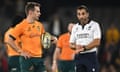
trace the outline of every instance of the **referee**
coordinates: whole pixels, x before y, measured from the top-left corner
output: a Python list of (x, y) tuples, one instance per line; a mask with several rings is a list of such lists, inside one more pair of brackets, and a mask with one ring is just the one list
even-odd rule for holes
[(77, 7), (76, 11), (77, 13), (77, 17), (79, 22), (76, 24), (74, 26), (72, 30), (71, 36), (70, 39), (70, 44), (71, 48), (76, 50), (75, 63), (76, 61), (76, 72), (98, 72), (99, 68), (98, 68), (99, 66), (97, 58), (97, 48), (100, 44), (101, 36), (101, 32), (99, 24), (95, 21), (91, 20), (89, 17), (89, 11), (87, 7), (83, 5), (82, 5), (78, 7)]

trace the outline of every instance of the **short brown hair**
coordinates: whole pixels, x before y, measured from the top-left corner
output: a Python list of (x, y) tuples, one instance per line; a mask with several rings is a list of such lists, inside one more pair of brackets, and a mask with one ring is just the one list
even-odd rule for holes
[(35, 11), (34, 10), (35, 5), (36, 6), (40, 7), (40, 4), (35, 2), (27, 2), (27, 5), (25, 7), (25, 12), (27, 15), (29, 10)]
[(87, 7), (88, 6), (82, 5), (81, 5), (77, 7), (77, 10), (81, 9), (85, 9), (87, 13), (88, 12), (89, 14), (89, 11)]

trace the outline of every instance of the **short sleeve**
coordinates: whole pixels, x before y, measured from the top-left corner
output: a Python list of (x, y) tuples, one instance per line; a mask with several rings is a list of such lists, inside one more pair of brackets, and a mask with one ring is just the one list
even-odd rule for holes
[(45, 30), (43, 25), (41, 23), (42, 28), (41, 26), (41, 32), (42, 34), (45, 33)]
[(60, 48), (62, 48), (62, 38), (61, 35), (58, 39), (57, 43), (57, 47)]
[(76, 41), (75, 35), (76, 31), (76, 27), (75, 25), (72, 29), (72, 32), (71, 33), (69, 42), (71, 43), (75, 43)]
[(101, 31), (100, 26), (97, 22), (94, 27), (94, 39), (101, 39)]
[(19, 36), (22, 35), (24, 29), (23, 29), (25, 26), (21, 24), (17, 24), (19, 25), (16, 25), (15, 29), (14, 27), (10, 34), (11, 35), (16, 38), (17, 38), (21, 37)]

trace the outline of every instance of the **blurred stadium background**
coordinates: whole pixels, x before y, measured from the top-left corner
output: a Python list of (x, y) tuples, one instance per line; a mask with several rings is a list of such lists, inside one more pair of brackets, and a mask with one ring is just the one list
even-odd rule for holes
[[(108, 72), (106, 70), (113, 72), (120, 72), (119, 68), (120, 68), (120, 31), (120, 5), (118, 1), (116, 0), (0, 0), (0, 29), (1, 39), (2, 41), (4, 37), (3, 37), (5, 32), (12, 23), (12, 22), (14, 18), (15, 17), (19, 15), (20, 16), (25, 17), (24, 8), (26, 2), (31, 1), (39, 2), (41, 5), (41, 14), (40, 21), (43, 22), (44, 25), (47, 31), (57, 36), (65, 32), (67, 32), (66, 28), (68, 23), (71, 22), (72, 22), (76, 23), (77, 21), (75, 13), (75, 8), (80, 5), (84, 4), (85, 5), (89, 7), (91, 18), (97, 21), (101, 24), (102, 31), (103, 33), (102, 38), (101, 45), (98, 51), (98, 56), (100, 64), (100, 72)], [(56, 19), (60, 20), (58, 24), (54, 24), (54, 20), (56, 20)], [(108, 33), (110, 30), (111, 32), (110, 34)], [(111, 31), (112, 29), (114, 31)], [(112, 42), (107, 42), (110, 41)]]

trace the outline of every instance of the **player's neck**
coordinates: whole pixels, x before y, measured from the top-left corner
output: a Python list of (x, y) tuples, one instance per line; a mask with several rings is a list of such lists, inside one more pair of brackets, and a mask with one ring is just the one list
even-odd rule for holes
[(35, 20), (31, 17), (29, 16), (27, 16), (26, 21), (27, 19), (28, 23), (33, 24)]

